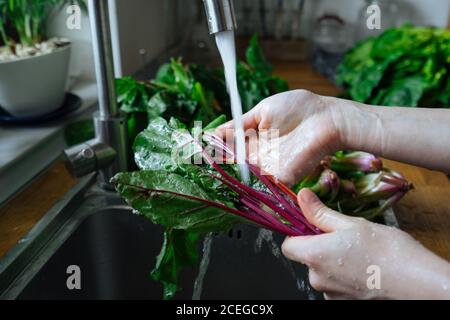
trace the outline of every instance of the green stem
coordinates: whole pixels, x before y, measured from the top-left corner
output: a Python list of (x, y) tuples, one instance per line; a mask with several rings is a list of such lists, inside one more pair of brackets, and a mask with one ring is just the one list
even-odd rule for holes
[(3, 42), (5, 46), (7, 46), (9, 42), (6, 33), (4, 25), (2, 21), (0, 21), (0, 35), (1, 39)]
[(43, 40), (42, 37), (43, 37), (42, 33), (40, 29), (40, 23), (39, 19), (34, 18), (32, 22), (32, 39), (33, 43), (38, 43)]
[(24, 21), (24, 30), (25, 40), (23, 44), (28, 44), (28, 45), (32, 44), (33, 35), (32, 32), (32, 20), (30, 16), (28, 15), (26, 15)]

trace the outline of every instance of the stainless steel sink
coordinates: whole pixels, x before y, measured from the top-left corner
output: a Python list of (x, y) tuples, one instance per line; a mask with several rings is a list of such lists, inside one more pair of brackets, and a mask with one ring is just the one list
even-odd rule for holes
[[(117, 194), (99, 190), (95, 185), (95, 175), (81, 179), (76, 187), (55, 206), (0, 262), (0, 297), (4, 299), (161, 299), (163, 286), (149, 277), (162, 243), (162, 228), (135, 214), (124, 203)], [(195, 296), (204, 299), (304, 299), (321, 298), (321, 294), (315, 292), (308, 286), (306, 269), (300, 265), (293, 264), (281, 256), (279, 246), (283, 237), (251, 226), (237, 226), (230, 233), (211, 236), (211, 253), (208, 267), (204, 276), (201, 295), (197, 289)], [(181, 277), (182, 290), (176, 298), (189, 299), (193, 297), (194, 283), (199, 273), (198, 267), (185, 270)], [(81, 290), (68, 290), (66, 283), (68, 277), (67, 268), (72, 265), (79, 266), (81, 271)], [(203, 241), (199, 242), (199, 250), (203, 249)], [(395, 222), (392, 214), (390, 225)], [(204, 264), (208, 262), (205, 255)]]
[[(110, 193), (96, 189), (93, 175), (84, 179), (63, 199), (0, 262), (0, 291), (2, 299), (161, 299), (163, 287), (149, 276), (161, 247), (163, 228), (154, 225), (144, 218), (134, 214), (115, 193)], [(310, 299), (314, 293), (308, 288), (302, 288), (302, 279), (306, 279), (306, 270), (301, 266), (295, 266), (280, 256), (279, 247), (282, 237), (274, 234), (272, 242), (271, 234), (250, 226), (237, 226), (228, 234), (212, 235), (210, 263), (203, 280), (202, 299)], [(176, 298), (191, 299), (198, 268), (192, 268), (185, 271), (181, 276), (181, 285), (183, 289)], [(81, 272), (81, 290), (68, 290), (66, 283), (68, 277), (67, 268), (72, 265), (80, 266)], [(199, 242), (199, 250), (203, 249), (203, 241)]]

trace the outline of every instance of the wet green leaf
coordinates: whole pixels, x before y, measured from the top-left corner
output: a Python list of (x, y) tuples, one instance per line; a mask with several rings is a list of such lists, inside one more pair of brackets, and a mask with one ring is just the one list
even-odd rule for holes
[[(169, 228), (185, 230), (202, 233), (214, 231), (228, 231), (237, 220), (234, 216), (226, 212), (199, 201), (191, 200), (178, 195), (190, 196), (202, 199), (221, 203), (220, 199), (216, 198), (214, 193), (206, 191), (193, 181), (176, 174), (165, 171), (142, 171), (127, 173), (120, 173), (113, 178), (112, 182), (116, 187), (117, 191), (125, 198), (129, 205), (154, 223), (162, 225)], [(227, 206), (233, 204), (228, 200)]]
[(162, 283), (164, 287), (163, 297), (165, 300), (172, 299), (176, 293), (180, 290), (178, 282), (179, 282), (179, 275), (182, 270), (187, 267), (191, 267), (196, 265), (199, 257), (198, 253), (197, 244), (199, 236), (197, 233), (173, 229), (170, 228), (165, 231), (163, 245), (161, 251), (156, 260), (156, 265), (150, 275), (153, 279)]

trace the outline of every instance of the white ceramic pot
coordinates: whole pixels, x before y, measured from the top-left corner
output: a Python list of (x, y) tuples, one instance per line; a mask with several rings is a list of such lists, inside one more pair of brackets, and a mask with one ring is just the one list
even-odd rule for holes
[(69, 64), (70, 59), (71, 45), (70, 44), (51, 53), (33, 57), (29, 57), (11, 61), (0, 61), (0, 106), (10, 114), (16, 116), (33, 116), (42, 115), (62, 107), (65, 98)]

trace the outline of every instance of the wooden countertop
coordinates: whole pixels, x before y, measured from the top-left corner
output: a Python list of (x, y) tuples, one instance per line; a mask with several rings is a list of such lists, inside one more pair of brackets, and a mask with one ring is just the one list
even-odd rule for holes
[[(409, 233), (431, 250), (450, 261), (450, 182), (444, 174), (396, 162), (386, 160), (385, 165), (401, 172), (416, 187), (394, 208), (402, 229)], [(29, 231), (56, 202), (63, 195), (77, 182), (70, 176), (61, 162), (57, 162), (50, 169), (7, 204), (0, 209), (0, 257), (4, 255), (15, 243)], [(326, 79), (320, 75), (307, 62), (280, 62), (275, 64), (275, 73), (289, 81), (291, 89), (298, 88), (307, 89), (322, 95), (337, 95), (340, 91)]]

